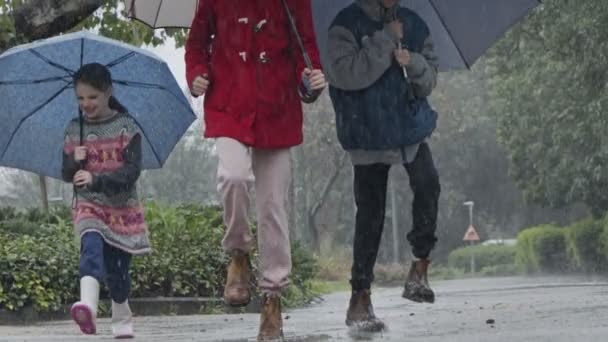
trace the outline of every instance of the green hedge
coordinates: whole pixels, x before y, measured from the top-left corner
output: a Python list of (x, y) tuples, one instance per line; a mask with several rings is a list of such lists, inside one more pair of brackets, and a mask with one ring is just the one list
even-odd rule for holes
[(512, 263), (510, 264), (501, 264), (490, 266), (486, 266), (482, 268), (479, 272), (480, 275), (485, 276), (512, 276), (517, 275), (521, 273), (521, 269), (517, 264)]
[(37, 208), (30, 209), (23, 211), (19, 211), (15, 208), (9, 207), (0, 208), (0, 234), (24, 234), (36, 236), (40, 234), (44, 234), (46, 229), (52, 229), (49, 225), (54, 225), (71, 220), (71, 211), (69, 207), (61, 206), (50, 208), (49, 213), (45, 213), (41, 210)]
[(566, 242), (565, 229), (549, 225), (544, 225), (527, 229), (521, 232), (518, 236), (516, 259), (516, 264), (529, 273), (544, 272), (566, 272), (570, 270), (566, 248)]
[(529, 273), (561, 273), (565, 272), (590, 274), (595, 273), (606, 273), (608, 269), (608, 218), (601, 220), (584, 220), (569, 226), (561, 227), (547, 225), (525, 229), (518, 236), (516, 260), (518, 265)]
[(78, 289), (78, 250), (74, 235), (68, 225), (63, 222), (54, 226), (46, 226), (35, 236), (23, 234), (0, 234), (0, 308), (11, 310), (18, 310), (25, 306), (32, 305), (37, 311), (51, 311), (58, 310), (62, 304), (73, 301)]
[[(220, 247), (224, 231), (220, 209), (215, 207), (205, 208), (198, 206), (162, 207), (150, 203), (145, 210), (154, 251), (150, 255), (133, 258), (132, 273), (132, 297), (173, 296), (219, 296), (223, 290), (227, 258)], [(26, 306), (33, 306), (36, 311), (54, 311), (78, 298), (78, 241), (65, 210), (51, 218), (47, 216), (4, 215), (7, 229), (0, 230), (0, 309), (16, 311)], [(288, 292), (287, 304), (299, 304), (311, 298), (310, 283), (317, 271), (316, 260), (308, 250), (295, 243), (292, 249), (293, 272), (292, 285)], [(40, 219), (37, 230), (31, 225), (19, 230), (19, 222), (34, 222)], [(104, 291), (102, 297), (108, 296)]]
[[(599, 245), (599, 249), (602, 255), (608, 260), (608, 214), (605, 219), (603, 221), (603, 229), (598, 240)], [(608, 271), (608, 270), (604, 269), (606, 271)], [(608, 267), (608, 265), (605, 266)]]
[(471, 253), (475, 256), (475, 262), (477, 270), (498, 265), (514, 264), (515, 260), (516, 246), (498, 245), (490, 245), (488, 246), (478, 245), (459, 248), (451, 252), (448, 257), (448, 265), (453, 268), (463, 269), (468, 271), (470, 268)]
[(607, 270), (606, 262), (608, 261), (608, 254), (604, 254), (601, 239), (604, 228), (604, 221), (585, 220), (566, 228), (566, 234), (567, 252), (570, 265), (574, 270), (580, 271), (586, 273), (599, 273)]
[(567, 227), (559, 227), (548, 225), (544, 225), (527, 229), (521, 232), (518, 237), (518, 242), (516, 246), (484, 246), (464, 247), (453, 251), (448, 258), (448, 264), (451, 268), (469, 270), (471, 254), (474, 253), (478, 274), (486, 276), (497, 276), (514, 275), (522, 272), (533, 273), (561, 273), (565, 272), (588, 273), (603, 273), (607, 271), (608, 253), (608, 228), (604, 220), (597, 221), (586, 220)]
[(132, 270), (132, 289), (134, 297), (175, 296), (215, 296), (221, 293), (225, 275), (223, 268), (227, 260), (221, 248), (221, 240), (224, 232), (222, 221), (221, 211), (217, 208), (199, 208), (195, 206), (184, 206), (176, 208), (161, 208), (154, 203), (147, 206), (146, 217), (153, 246), (153, 253), (146, 256), (134, 258)]

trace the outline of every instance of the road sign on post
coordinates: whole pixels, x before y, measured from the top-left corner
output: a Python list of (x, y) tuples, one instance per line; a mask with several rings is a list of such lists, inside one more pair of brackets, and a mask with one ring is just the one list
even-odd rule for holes
[[(480, 241), (480, 238), (477, 232), (472, 224), (470, 224), (463, 238), (463, 241), (468, 242), (470, 242), (471, 246), (473, 246), (475, 242)], [(471, 253), (471, 274), (475, 274), (475, 261), (474, 250), (472, 250)]]
[(474, 242), (480, 241), (480, 238), (477, 232), (473, 226), (474, 225), (470, 225), (467, 230), (464, 236), (463, 241)]

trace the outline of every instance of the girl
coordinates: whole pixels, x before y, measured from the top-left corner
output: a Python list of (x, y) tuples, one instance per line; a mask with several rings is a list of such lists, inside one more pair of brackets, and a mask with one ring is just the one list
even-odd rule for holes
[(142, 134), (134, 120), (127, 114), (127, 110), (112, 95), (112, 81), (110, 71), (102, 64), (88, 64), (81, 67), (73, 77), (76, 95), (83, 115), (82, 127), (78, 118), (71, 121), (66, 129), (62, 173), (64, 181), (73, 183), (75, 190), (75, 203), (73, 211), (74, 226), (81, 239), (80, 262), (80, 300), (71, 307), (71, 315), (84, 334), (95, 334), (100, 283), (107, 283), (112, 301), (112, 330), (116, 338), (133, 338), (132, 314), (127, 301), (130, 289), (129, 267), (132, 255), (150, 252), (150, 245), (142, 206), (137, 199), (136, 182), (140, 174), (142, 157), (141, 146)]

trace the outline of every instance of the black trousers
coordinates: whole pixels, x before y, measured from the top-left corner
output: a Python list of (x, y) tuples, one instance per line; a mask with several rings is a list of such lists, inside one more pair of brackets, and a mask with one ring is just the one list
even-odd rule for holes
[[(353, 290), (369, 289), (374, 278), (373, 271), (376, 260), (384, 226), (388, 176), (391, 165), (386, 164), (354, 165), (354, 192), (357, 209), (352, 268), (351, 283)], [(439, 179), (428, 144), (422, 143), (419, 147), (416, 157), (411, 163), (404, 165), (410, 180), (410, 186), (414, 195), (412, 208), (413, 224), (412, 230), (408, 233), (407, 238), (411, 245), (414, 256), (418, 258), (427, 258), (434, 247), (437, 240), (435, 235), (438, 210), (438, 202), (440, 191)]]

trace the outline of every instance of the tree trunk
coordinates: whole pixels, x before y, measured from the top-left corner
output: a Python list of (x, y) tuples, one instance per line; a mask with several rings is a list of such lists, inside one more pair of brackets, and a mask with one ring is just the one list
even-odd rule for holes
[(47, 213), (49, 212), (48, 194), (47, 187), (46, 177), (40, 175), (39, 178), (39, 182), (41, 193), (41, 201), (44, 212)]
[(346, 159), (346, 155), (344, 153), (340, 158), (335, 168), (333, 174), (329, 178), (326, 183), (324, 187), (320, 197), (316, 203), (310, 208), (308, 215), (308, 224), (311, 234), (311, 238), (312, 245), (318, 252), (320, 249), (320, 242), (319, 233), (316, 222), (316, 216), (325, 203), (333, 186), (342, 170), (344, 164)]
[(13, 14), (17, 34), (26, 38), (28, 41), (50, 37), (69, 30), (77, 25), (91, 15), (104, 4), (105, 0), (25, 0), (23, 4), (14, 10)]

